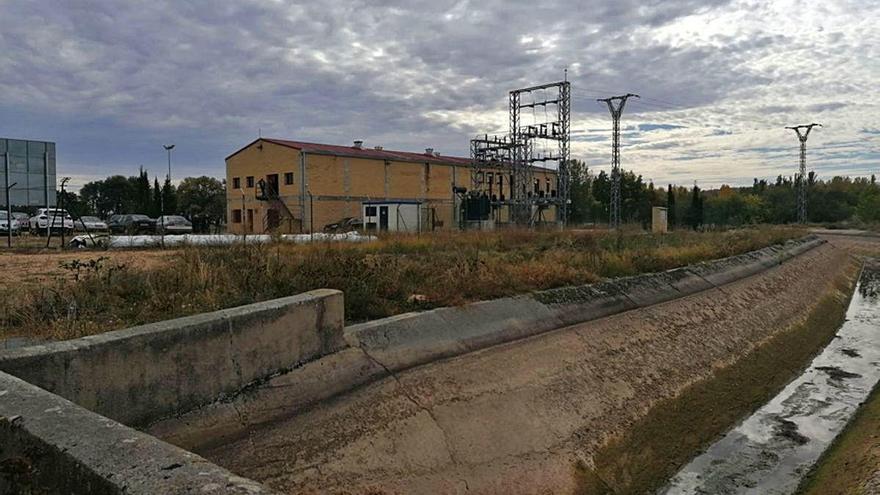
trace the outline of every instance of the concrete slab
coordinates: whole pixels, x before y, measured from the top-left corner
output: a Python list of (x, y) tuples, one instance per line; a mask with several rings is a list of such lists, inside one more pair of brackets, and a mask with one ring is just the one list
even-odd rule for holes
[(168, 444), (87, 410), (13, 376), (0, 372), (0, 467), (0, 494), (55, 493), (93, 495), (141, 495), (194, 493), (203, 494), (247, 494), (254, 495), (274, 493), (262, 485), (219, 467), (199, 456)]
[(78, 339), (0, 352), (0, 369), (68, 399), (88, 409), (130, 425), (145, 424), (162, 417), (181, 413), (211, 402), (224, 394), (235, 393), (250, 383), (338, 350), (344, 346), (342, 292), (324, 289), (299, 295), (227, 310), (181, 318)]

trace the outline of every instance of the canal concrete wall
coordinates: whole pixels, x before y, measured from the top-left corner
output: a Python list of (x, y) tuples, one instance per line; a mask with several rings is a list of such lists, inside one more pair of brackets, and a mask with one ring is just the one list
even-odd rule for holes
[(0, 494), (134, 495), (177, 494), (245, 494), (256, 495), (274, 493), (260, 484), (236, 475), (198, 456), (87, 410), (69, 401), (10, 375), (0, 372)]
[[(656, 304), (756, 274), (822, 244), (820, 239), (810, 237), (744, 255), (672, 271), (573, 288), (556, 289), (524, 296), (400, 316), (343, 329), (343, 299), (339, 291), (321, 290), (283, 299), (128, 329), (91, 337), (0, 352), (0, 379), (2, 438), (5, 447), (0, 462), (33, 467), (29, 480), (48, 483), (44, 476), (66, 483), (72, 493), (110, 493), (127, 485), (127, 493), (178, 493), (158, 488), (171, 470), (186, 487), (201, 481), (195, 470), (178, 470), (187, 463), (175, 460), (166, 464), (167, 469), (138, 471), (118, 465), (119, 460), (138, 455), (135, 445), (142, 439), (158, 442), (142, 451), (156, 459), (193, 455), (148, 436), (142, 437), (125, 425), (134, 426), (184, 447), (224, 441), (266, 422), (282, 418), (400, 370), (549, 331), (564, 326)], [(232, 478), (203, 486), (205, 493), (236, 493), (238, 482), (245, 489), (250, 481)], [(143, 479), (143, 490), (134, 490), (127, 478)], [(215, 466), (207, 470), (222, 478), (229, 475)], [(87, 451), (77, 441), (99, 446)], [(196, 465), (204, 461), (196, 456), (186, 458)], [(51, 415), (60, 406), (64, 418)], [(78, 422), (90, 427), (76, 430)], [(53, 474), (51, 466), (64, 470)]]
[(223, 400), (179, 417), (168, 417), (150, 424), (147, 431), (184, 448), (201, 448), (224, 443), (245, 434), (259, 425), (313, 406), (331, 397), (412, 367), (532, 336), (570, 325), (581, 323), (687, 296), (760, 273), (825, 243), (814, 235), (741, 255), (701, 263), (663, 272), (623, 278), (592, 284), (541, 291), (532, 294), (396, 316), (347, 327), (345, 337), (350, 347), (338, 353), (313, 361), (286, 374), (274, 377), (261, 386), (249, 388), (230, 400)]
[(825, 242), (814, 235), (741, 255), (696, 264), (663, 272), (620, 278), (600, 283), (541, 291), (532, 294), (396, 316), (348, 327), (345, 334), (349, 344), (362, 350), (390, 371), (397, 371), (440, 359), (527, 337), (565, 326), (589, 321), (630, 310), (649, 306), (689, 295), (751, 276), (784, 262)]
[(97, 413), (129, 425), (140, 425), (160, 418), (185, 412), (238, 391), (256, 382), (340, 349), (345, 345), (343, 337), (343, 295), (340, 291), (321, 289), (290, 297), (115, 331), (73, 340), (9, 350), (0, 352), (0, 371), (13, 375)]
[[(388, 493), (648, 493), (645, 480), (673, 462), (684, 462), (694, 450), (743, 416), (768, 381), (783, 386), (832, 336), (843, 314), (859, 265), (848, 251), (826, 243), (760, 274), (702, 292), (392, 373), (387, 377), (280, 418), (250, 427), (241, 437), (213, 446), (195, 445), (195, 452), (241, 474), (294, 493), (355, 493), (377, 491)], [(266, 388), (268, 396), (296, 392), (292, 381), (290, 388)], [(723, 384), (707, 389), (702, 386), (718, 380)], [(236, 404), (259, 406), (262, 400)], [(259, 411), (244, 409), (246, 418)]]

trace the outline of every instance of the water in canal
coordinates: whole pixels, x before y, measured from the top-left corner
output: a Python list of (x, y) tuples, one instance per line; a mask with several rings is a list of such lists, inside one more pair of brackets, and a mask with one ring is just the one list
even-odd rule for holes
[(880, 263), (868, 263), (864, 269), (848, 309), (846, 319), (833, 340), (814, 360), (804, 373), (786, 386), (783, 391), (685, 466), (660, 493), (665, 495), (696, 494), (792, 494), (802, 478), (834, 439), (842, 430), (880, 378)]

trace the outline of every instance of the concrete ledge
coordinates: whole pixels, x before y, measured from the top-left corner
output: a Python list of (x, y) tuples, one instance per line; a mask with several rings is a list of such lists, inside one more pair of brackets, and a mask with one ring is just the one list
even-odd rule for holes
[(64, 399), (0, 371), (0, 494), (55, 493), (92, 495), (119, 494), (269, 494), (269, 490), (256, 482), (240, 477), (200, 457), (82, 408)]
[(351, 326), (345, 329), (345, 339), (350, 347), (274, 377), (237, 395), (180, 416), (164, 418), (151, 424), (146, 431), (184, 448), (206, 449), (241, 437), (261, 424), (295, 414), (324, 400), (387, 376), (397, 371), (579, 323), (701, 292), (717, 287), (705, 277), (713, 278), (716, 282), (732, 281), (767, 269), (825, 242), (814, 238), (805, 238), (748, 254), (655, 273), (580, 286), (559, 288), (526, 295), (421, 312), (408, 313)]
[(332, 397), (387, 376), (388, 372), (358, 348), (348, 348), (308, 363), (285, 374), (276, 376), (255, 387), (243, 391), (237, 396), (228, 400), (219, 401), (177, 417), (164, 418), (145, 428), (146, 432), (185, 449), (204, 449), (230, 442), (247, 434), (258, 425), (304, 410)]
[(321, 289), (290, 297), (67, 341), (0, 352), (0, 369), (68, 399), (90, 410), (129, 425), (140, 425), (162, 417), (184, 412), (240, 390), (250, 384), (343, 348), (343, 295), (340, 291)]
[(816, 235), (802, 238), (748, 253), (662, 272), (622, 278), (589, 285), (545, 290), (528, 295), (475, 303), (455, 308), (442, 308), (424, 312), (407, 314), (347, 327), (345, 331), (348, 344), (360, 348), (384, 367), (392, 372), (541, 333), (565, 326), (592, 320), (629, 310), (653, 305), (733, 282), (764, 271), (824, 243)]

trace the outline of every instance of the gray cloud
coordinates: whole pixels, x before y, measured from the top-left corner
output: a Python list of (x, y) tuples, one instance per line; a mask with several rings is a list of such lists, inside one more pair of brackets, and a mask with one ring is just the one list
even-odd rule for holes
[[(877, 19), (878, 5), (838, 2), (816, 7), (822, 28), (805, 33), (768, 27), (760, 19), (780, 7), (741, 0), (686, 0), (671, 2), (626, 0), (517, 2), (502, 1), (338, 1), (309, 2), (223, 1), (166, 1), (125, 3), (97, 0), (57, 3), (10, 0), (0, 3), (0, 17), (6, 20), (0, 35), (0, 113), (17, 117), (0, 121), (0, 134), (58, 140), (62, 168), (81, 177), (133, 172), (140, 163), (159, 170), (164, 157), (159, 143), (177, 141), (179, 173), (223, 175), (223, 158), (262, 131), (263, 135), (340, 143), (359, 138), (391, 148), (418, 150), (430, 145), (448, 154), (466, 154), (472, 134), (504, 130), (507, 90), (560, 78), (566, 66), (573, 85), (574, 129), (579, 130), (573, 155), (598, 165), (607, 161), (608, 112), (595, 98), (629, 90), (644, 96), (627, 107), (627, 144), (634, 161), (661, 179), (664, 162), (693, 161), (693, 174), (719, 178), (734, 150), (788, 145), (790, 135), (765, 132), (818, 114), (831, 120), (851, 111), (847, 98), (857, 94), (871, 109), (877, 105), (878, 47), (869, 19)], [(854, 132), (880, 127), (873, 111), (848, 114)], [(743, 180), (763, 168), (760, 151), (749, 151), (752, 167), (743, 167)], [(842, 143), (851, 128), (841, 125), (822, 131)], [(856, 150), (853, 171), (865, 168)]]

